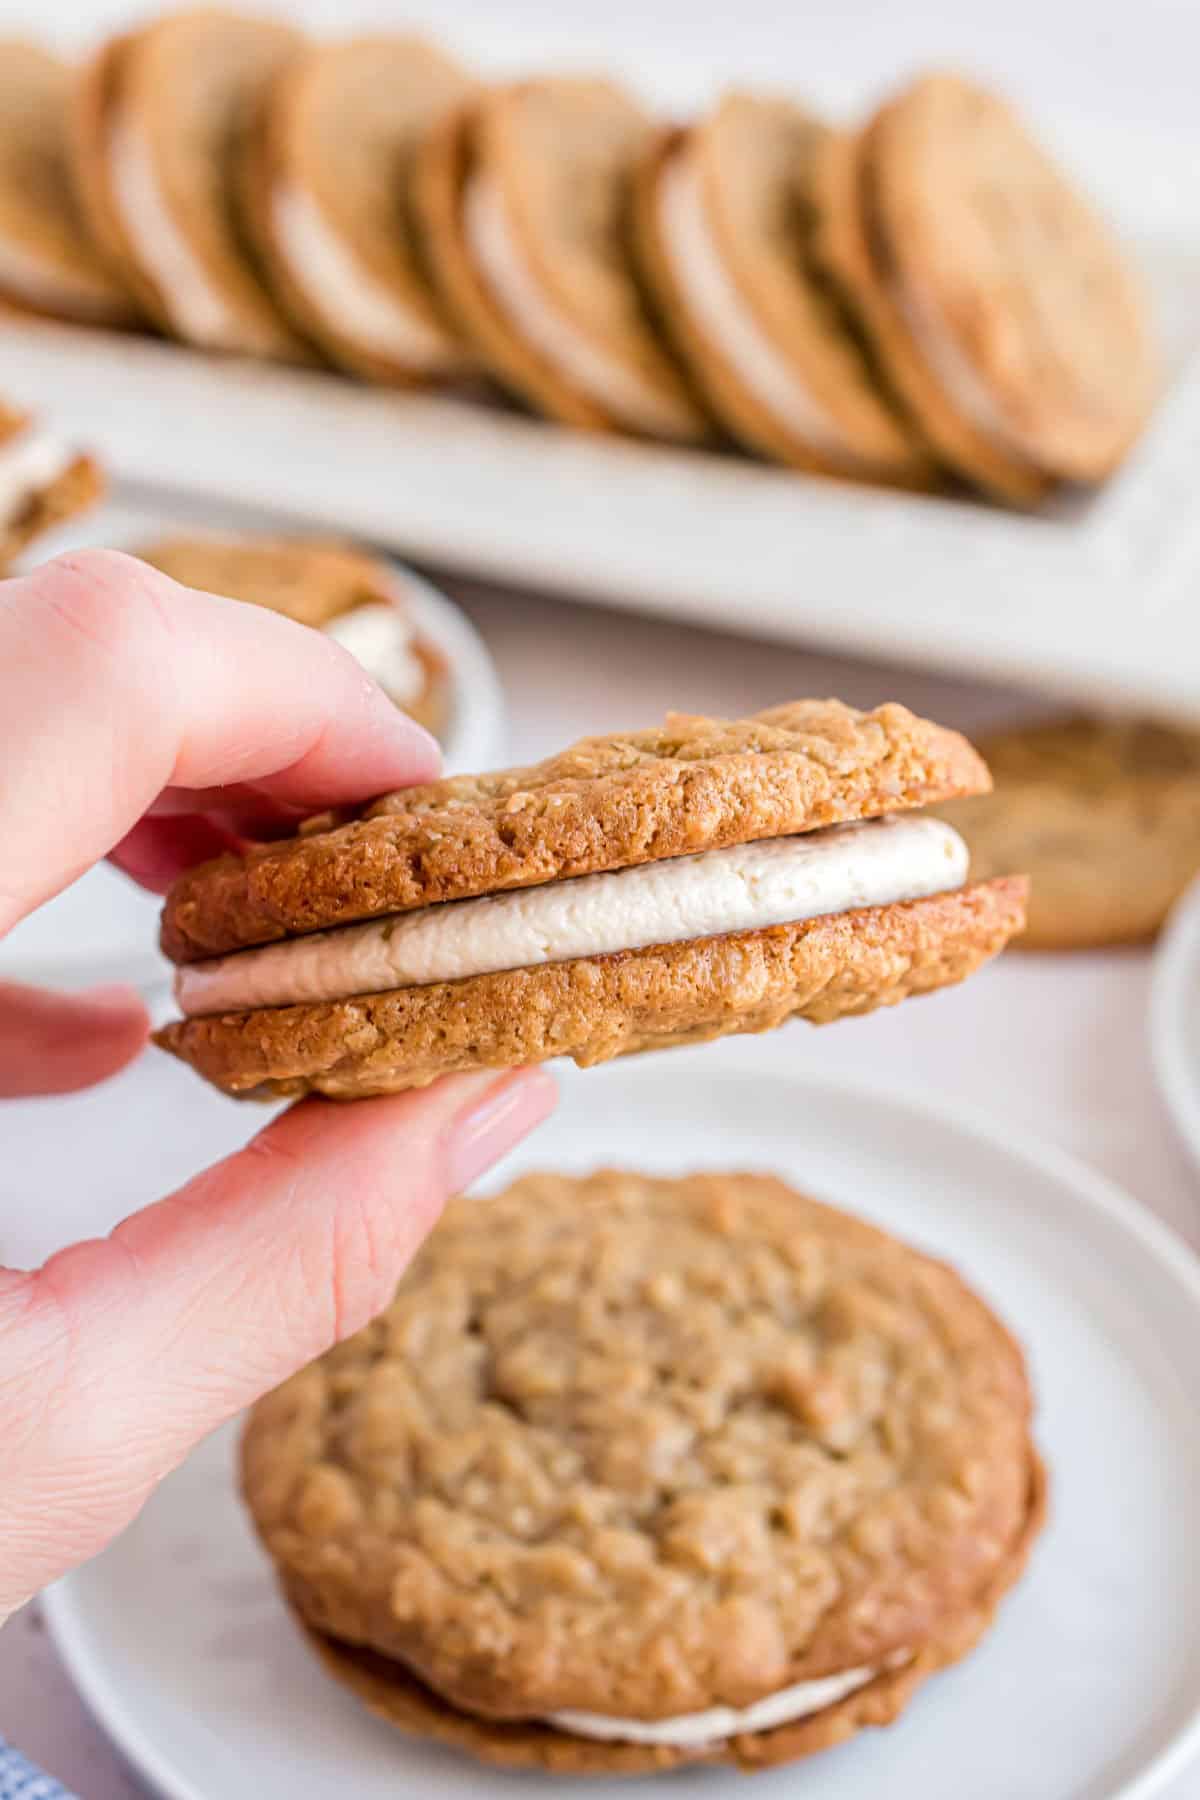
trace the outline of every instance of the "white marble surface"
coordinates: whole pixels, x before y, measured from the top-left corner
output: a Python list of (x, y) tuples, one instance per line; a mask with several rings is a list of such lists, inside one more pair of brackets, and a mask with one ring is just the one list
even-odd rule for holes
[[(1147, 954), (1071, 957), (1011, 956), (961, 990), (825, 1033), (799, 1029), (713, 1048), (710, 1054), (768, 1067), (817, 1068), (923, 1087), (949, 1104), (965, 1102), (1053, 1140), (1106, 1172), (1200, 1246), (1200, 1190), (1154, 1088), (1146, 1047)], [(459, 589), (497, 657), (510, 699), (515, 759), (536, 757), (578, 732), (643, 721), (671, 707), (738, 713), (799, 693), (837, 693), (860, 704), (895, 696), (949, 721), (973, 728), (1028, 709), (1029, 698), (792, 652), (722, 637), (496, 593)], [(74, 1234), (99, 1231), (239, 1141), (259, 1119), (210, 1093), (178, 1066), (152, 1054), (105, 1089), (73, 1099), (15, 1104), (5, 1109), (0, 1167), (0, 1243), (9, 1261), (29, 1263)], [(0, 1632), (0, 1728), (88, 1800), (128, 1800), (143, 1793), (87, 1718), (31, 1610)], [(1200, 1781), (1175, 1787), (1169, 1800), (1200, 1793)]]

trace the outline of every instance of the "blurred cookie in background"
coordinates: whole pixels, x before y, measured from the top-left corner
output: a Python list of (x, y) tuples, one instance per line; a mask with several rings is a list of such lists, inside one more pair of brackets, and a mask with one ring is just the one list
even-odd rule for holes
[(29, 414), (0, 402), (0, 575), (6, 574), (13, 559), (49, 530), (88, 509), (103, 493), (103, 478), (96, 460), (65, 442)]
[(466, 346), (444, 312), (422, 265), (407, 201), (414, 148), (471, 86), (465, 71), (437, 48), (419, 38), (379, 36), (312, 48), (289, 61), (271, 84), (245, 147), (240, 188), (245, 222), (279, 299), (291, 317), (335, 362), (370, 379), (402, 385), (461, 375), (472, 365)]
[(534, 409), (565, 424), (681, 441), (702, 440), (710, 428), (649, 316), (633, 269), (628, 230), (633, 171), (653, 129), (647, 116), (622, 88), (602, 78), (539, 78), (492, 90), (467, 103), (431, 135), (418, 157), (414, 195), (431, 269), (450, 309), (492, 375)]
[(68, 124), (73, 73), (68, 65), (37, 45), (17, 40), (0, 40), (0, 299), (51, 316), (104, 325), (131, 325), (138, 315), (131, 297), (104, 261), (87, 233), (69, 172)]
[(822, 148), (816, 175), (817, 220), (813, 245), (820, 262), (856, 315), (889, 380), (929, 443), (949, 468), (1001, 500), (1035, 504), (1058, 482), (1098, 482), (1113, 472), (1148, 419), (1159, 376), (1146, 307), (1135, 277), (1109, 231), (1003, 101), (962, 78), (936, 74), (923, 77), (880, 109), (859, 135), (832, 135)]
[(1031, 881), (1027, 928), (1017, 947), (1056, 950), (1086, 949), (1146, 941), (1159, 930), (1173, 904), (1200, 870), (1200, 733), (1145, 721), (1126, 721), (1078, 716), (998, 734), (979, 743), (995, 781), (992, 794), (954, 802), (938, 811), (967, 839), (974, 878), (984, 880), (1013, 869), (1028, 873)]
[(80, 79), (73, 108), (73, 169), (83, 211), (97, 241), (128, 282), (148, 316), (172, 336), (204, 348), (301, 361), (308, 354), (267, 290), (236, 226), (233, 189), (237, 146), (264, 87), (304, 40), (282, 23), (215, 11), (173, 14), (103, 46)]
[(920, 486), (932, 485), (935, 467), (912, 431), (881, 389), (858, 335), (812, 261), (812, 172), (827, 130), (802, 107), (782, 97), (737, 92), (728, 94), (708, 117), (688, 128), (661, 133), (645, 158), (637, 182), (634, 239), (661, 317), (715, 414), (747, 449), (808, 471)]
[(388, 563), (341, 543), (309, 539), (195, 536), (163, 540), (137, 549), (134, 554), (190, 587), (259, 605), (326, 633), (352, 654), (397, 706), (436, 734), (445, 723), (449, 698), (449, 672), (441, 652), (416, 629), (406, 607), (402, 586)]

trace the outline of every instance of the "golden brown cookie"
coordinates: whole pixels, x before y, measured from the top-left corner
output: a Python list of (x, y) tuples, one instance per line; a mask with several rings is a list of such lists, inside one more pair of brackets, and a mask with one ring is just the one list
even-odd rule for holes
[(137, 550), (136, 554), (184, 585), (263, 606), (328, 633), (350, 650), (397, 705), (435, 733), (446, 723), (450, 697), (449, 671), (439, 650), (415, 628), (406, 608), (402, 580), (389, 564), (344, 544), (320, 539), (255, 537), (192, 537), (163, 540)]
[(883, 107), (859, 136), (828, 139), (818, 163), (816, 255), (860, 318), (893, 387), (934, 449), (950, 468), (1004, 500), (1032, 505), (1057, 481), (1097, 481), (1112, 473), (1144, 425), (1156, 395), (1157, 360), (1146, 308), (1137, 280), (1101, 221), (1001, 100), (959, 77), (927, 75)]
[(0, 41), (0, 293), (6, 301), (37, 312), (99, 324), (120, 325), (132, 323), (137, 315), (132, 299), (101, 257), (87, 233), (70, 178), (67, 147), (69, 103), (72, 79), (69, 67), (40, 46), (17, 40)]
[(471, 86), (463, 69), (421, 38), (381, 35), (314, 47), (291, 60), (271, 84), (243, 152), (241, 188), (244, 218), (276, 293), (300, 329), (339, 364), (372, 380), (403, 385), (459, 375), (470, 369), (472, 359), (428, 279), (410, 215), (409, 186), (415, 147)]
[(925, 487), (935, 480), (931, 459), (888, 399), (843, 308), (813, 266), (810, 240), (813, 226), (812, 171), (827, 130), (790, 99), (733, 91), (697, 125), (660, 134), (643, 159), (636, 183), (635, 243), (660, 316), (716, 416), (750, 449), (803, 470)]
[(821, 1023), (962, 980), (1021, 928), (1024, 886), (1019, 880), (970, 887), (966, 849), (952, 829), (912, 812), (938, 799), (986, 789), (986, 769), (963, 739), (891, 704), (866, 715), (832, 701), (794, 703), (743, 721), (671, 716), (659, 730), (585, 740), (537, 767), (450, 779), (386, 796), (348, 822), (326, 814), (292, 839), (206, 864), (177, 881), (164, 907), (162, 946), (180, 966), (175, 987), (184, 1018), (157, 1039), (230, 1094), (320, 1092), (343, 1099), (423, 1085), (452, 1070), (513, 1066), (569, 1054), (582, 1066), (634, 1051), (771, 1028), (794, 1014)]
[(996, 783), (993, 795), (954, 804), (943, 813), (968, 840), (974, 872), (983, 880), (1019, 867), (1032, 877), (1028, 928), (1021, 945), (1030, 949), (1082, 949), (1145, 941), (1158, 931), (1175, 901), (1200, 871), (1200, 733), (1145, 721), (1073, 717), (994, 735), (984, 747)]
[(170, 334), (200, 347), (306, 361), (312, 355), (284, 318), (249, 255), (235, 217), (237, 148), (269, 81), (303, 45), (299, 34), (282, 23), (214, 10), (174, 13), (101, 47), (77, 87), (72, 120), (73, 169), (81, 206), (95, 239), (150, 317)]
[(628, 229), (633, 172), (653, 127), (626, 91), (603, 79), (565, 78), (524, 81), (479, 95), (430, 134), (416, 159), (413, 198), (428, 262), (448, 309), (493, 376), (532, 407), (566, 424), (691, 442), (708, 436), (708, 426), (650, 318), (635, 275)]
[[(384, 1315), (255, 1406), (242, 1439), (243, 1494), (288, 1598), (337, 1675), (403, 1729), (455, 1743), (493, 1762), (628, 1773), (691, 1761), (731, 1760), (749, 1769), (793, 1759), (895, 1718), (923, 1678), (971, 1648), (1021, 1568), (1044, 1515), (1044, 1477), (1031, 1437), (1031, 1400), (1021, 1352), (1002, 1325), (950, 1268), (763, 1175), (698, 1175), (669, 1180), (608, 1170), (588, 1177), (528, 1176), (496, 1199), (453, 1201)], [(715, 1707), (741, 1717), (702, 1718)]]
[(100, 497), (104, 487), (101, 471), (94, 459), (64, 443), (30, 415), (0, 403), (0, 574), (6, 572), (11, 562), (31, 544), (58, 525), (89, 509)]

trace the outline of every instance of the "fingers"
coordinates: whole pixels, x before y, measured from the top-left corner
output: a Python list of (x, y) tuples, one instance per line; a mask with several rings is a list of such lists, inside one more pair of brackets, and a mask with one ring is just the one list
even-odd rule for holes
[(195, 593), (131, 558), (104, 550), (67, 555), (0, 587), (0, 665), (5, 687), (0, 713), (0, 826), (6, 861), (0, 877), (0, 933), (121, 841), (164, 788), (203, 790), (253, 786), (271, 802), (314, 810), (434, 776), (439, 757), (433, 740), (393, 706), (346, 652), (322, 635), (256, 606)]
[(306, 1101), (268, 1126), (249, 1146), (169, 1198), (124, 1222), (108, 1240), (74, 1246), (30, 1277), (0, 1276), (0, 1371), (13, 1372), (4, 1404), (6, 1439), (0, 1516), (0, 1612), (102, 1543), (131, 1517), (154, 1482), (217, 1424), (380, 1311), (448, 1193), (465, 1186), (547, 1114), (554, 1102), (554, 1085), (542, 1070), (452, 1077), (424, 1091), (346, 1106)]
[(0, 982), (0, 1098), (64, 1093), (91, 1086), (117, 1072), (135, 1057), (144, 1046), (149, 1028), (149, 1018), (135, 989), (114, 986), (68, 996)]

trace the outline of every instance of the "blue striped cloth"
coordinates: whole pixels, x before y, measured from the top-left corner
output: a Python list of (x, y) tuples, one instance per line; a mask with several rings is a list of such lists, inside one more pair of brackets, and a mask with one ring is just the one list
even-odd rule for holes
[(54, 1779), (46, 1775), (31, 1764), (0, 1736), (0, 1800), (79, 1800)]

